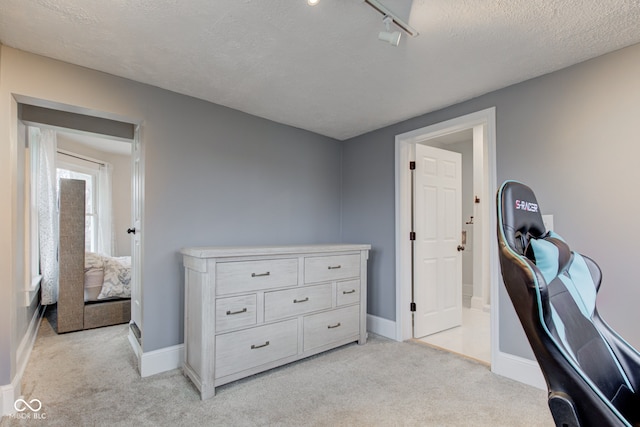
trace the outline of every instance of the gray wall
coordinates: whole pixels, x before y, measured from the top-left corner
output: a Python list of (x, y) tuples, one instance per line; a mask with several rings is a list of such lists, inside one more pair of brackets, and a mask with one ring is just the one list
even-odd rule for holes
[(334, 140), (251, 116), (219, 106), (155, 89), (145, 101), (154, 106), (144, 129), (146, 190), (145, 199), (143, 289), (144, 307), (144, 351), (182, 343), (183, 272), (178, 251), (183, 246), (317, 243), (337, 242), (340, 238), (340, 144)]
[(368, 262), (368, 276), (367, 309), (368, 313), (388, 319), (395, 320), (395, 255), (394, 154), (394, 142), (395, 133), (388, 127), (366, 137), (352, 139), (343, 144), (342, 157), (342, 238), (343, 242), (365, 243), (372, 244)]
[[(140, 123), (145, 165), (145, 196), (143, 234), (143, 350), (147, 352), (182, 343), (183, 297), (184, 282), (179, 251), (181, 247), (199, 245), (227, 245), (325, 243), (340, 241), (340, 143), (332, 139), (168, 91), (20, 51), (0, 45), (0, 121), (9, 124), (0, 128), (0, 192), (10, 201), (15, 190), (20, 198), (19, 178), (22, 165), (15, 156), (16, 100), (24, 104), (32, 103), (49, 108), (68, 109), (126, 122)], [(22, 268), (22, 259), (14, 250), (22, 250), (21, 235), (12, 231), (19, 202), (0, 206), (0, 230), (3, 234), (0, 252), (0, 277), (8, 278), (7, 285), (0, 285), (2, 295), (16, 295), (7, 286), (22, 286), (15, 272)], [(0, 384), (7, 384), (15, 374), (15, 350), (22, 337), (12, 326), (11, 316), (16, 310), (10, 301), (0, 300), (0, 313), (7, 313), (7, 322), (0, 325)]]
[[(497, 170), (498, 183), (510, 178), (530, 184), (537, 194), (543, 213), (555, 214), (555, 230), (567, 239), (574, 249), (595, 258), (605, 273), (598, 302), (602, 316), (635, 346), (640, 345), (636, 304), (640, 299), (640, 287), (635, 282), (637, 260), (640, 256), (640, 248), (636, 241), (639, 226), (634, 217), (640, 208), (637, 185), (640, 181), (640, 169), (637, 165), (640, 149), (640, 45), (635, 45), (560, 71), (515, 85), (442, 110), (348, 140), (343, 147), (343, 228), (346, 240), (371, 241), (376, 255), (371, 259), (369, 292), (370, 314), (395, 320), (394, 183), (394, 141), (395, 135), (491, 107), (496, 106)], [(500, 343), (503, 351), (527, 357), (531, 354), (511, 305), (501, 285), (500, 306)]]

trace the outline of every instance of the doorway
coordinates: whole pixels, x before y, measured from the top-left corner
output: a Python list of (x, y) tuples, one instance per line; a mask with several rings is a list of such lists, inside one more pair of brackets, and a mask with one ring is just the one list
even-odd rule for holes
[[(109, 113), (97, 115), (95, 111), (84, 111), (80, 108), (31, 99), (23, 100), (18, 97), (19, 108), (18, 122), (28, 126), (50, 129), (55, 132), (57, 142), (53, 144), (58, 155), (54, 161), (59, 173), (71, 178), (86, 177), (86, 188), (91, 190), (86, 200), (96, 205), (88, 209), (85, 233), (85, 246), (89, 252), (100, 252), (113, 257), (130, 257), (131, 269), (132, 318), (141, 319), (141, 244), (139, 236), (141, 218), (140, 211), (143, 203), (142, 184), (143, 174), (140, 141), (140, 125)], [(133, 223), (137, 232), (133, 240), (127, 232)], [(99, 177), (97, 170), (101, 170), (108, 164), (108, 174)], [(93, 301), (90, 294), (85, 286), (85, 301)], [(98, 248), (93, 244), (97, 240), (103, 243)], [(105, 200), (100, 201), (102, 194), (107, 196)], [(109, 219), (98, 224), (100, 218)], [(99, 234), (98, 229), (106, 232)]]
[[(414, 339), (413, 314), (410, 310), (412, 294), (411, 243), (407, 237), (411, 229), (411, 174), (408, 167), (410, 161), (415, 160), (416, 145), (428, 145), (460, 152), (466, 160), (466, 175), (472, 178), (465, 197), (472, 202), (461, 211), (462, 227), (467, 233), (469, 251), (465, 256), (466, 265), (472, 264), (471, 270), (465, 274), (467, 283), (466, 292), (459, 291), (460, 299), (466, 294), (464, 311), (470, 310), (463, 317), (470, 323), (476, 318), (467, 314), (478, 314), (484, 317), (489, 329), (483, 344), (490, 356), (485, 356), (487, 362), (492, 364), (498, 339), (497, 328), (497, 302), (494, 296), (497, 292), (497, 259), (491, 231), (495, 222), (495, 210), (492, 193), (495, 186), (495, 107), (396, 136), (396, 213), (398, 220), (396, 224), (396, 266), (397, 282), (396, 331), (399, 340)], [(460, 330), (450, 330), (449, 334), (458, 334), (457, 340), (464, 340), (466, 334)], [(479, 337), (478, 332), (472, 332), (472, 336)], [(465, 353), (457, 348), (452, 351)]]
[[(485, 363), (490, 364), (490, 326), (489, 317), (490, 303), (483, 304), (484, 300), (482, 292), (481, 277), (473, 277), (480, 275), (479, 266), (474, 266), (474, 254), (482, 248), (482, 235), (475, 236), (477, 221), (476, 207), (480, 198), (475, 194), (482, 186), (482, 170), (474, 171), (474, 168), (482, 168), (481, 162), (474, 164), (474, 157), (482, 157), (481, 144), (475, 144), (478, 153), (474, 153), (473, 129), (471, 128), (427, 140), (415, 146), (417, 159), (425, 149), (451, 157), (457, 154), (460, 159), (459, 174), (452, 173), (450, 179), (457, 182), (441, 189), (449, 194), (460, 193), (455, 203), (441, 208), (444, 212), (437, 221), (440, 231), (451, 229), (450, 241), (442, 245), (441, 256), (447, 254), (452, 271), (437, 281), (440, 291), (431, 293), (451, 301), (440, 309), (432, 310), (428, 318), (420, 317), (421, 307), (429, 301), (421, 301), (418, 297), (424, 289), (430, 289), (434, 281), (420, 275), (420, 250), (414, 250), (414, 300), (418, 307), (413, 316), (413, 337), (433, 346), (470, 357)], [(426, 218), (439, 216), (423, 203), (414, 203), (414, 223), (420, 223)], [(443, 315), (449, 317), (455, 312), (458, 318), (446, 324), (429, 321)], [(420, 170), (414, 170), (414, 177), (416, 182), (420, 181)], [(420, 244), (423, 240), (418, 237), (415, 242)], [(474, 182), (474, 177), (478, 177), (481, 182)], [(420, 194), (416, 191), (416, 199), (420, 199)], [(480, 248), (473, 250), (476, 243)], [(432, 205), (442, 205), (442, 203), (432, 203)], [(422, 233), (416, 228), (418, 236)], [(446, 272), (446, 268), (439, 269)]]

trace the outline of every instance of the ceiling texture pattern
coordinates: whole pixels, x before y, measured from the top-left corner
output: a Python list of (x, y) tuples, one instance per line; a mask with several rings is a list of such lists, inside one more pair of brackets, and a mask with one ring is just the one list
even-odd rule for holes
[(426, 113), (640, 42), (640, 0), (413, 0), (380, 0), (420, 33), (416, 38), (403, 36), (397, 48), (377, 39), (378, 32), (384, 30), (381, 15), (361, 0), (323, 0), (312, 8), (303, 0), (0, 0), (0, 42), (9, 46), (185, 94), (285, 124), (343, 140)]

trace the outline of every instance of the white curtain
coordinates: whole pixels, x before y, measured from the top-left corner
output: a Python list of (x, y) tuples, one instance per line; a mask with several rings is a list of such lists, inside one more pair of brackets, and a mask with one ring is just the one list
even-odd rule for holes
[(97, 228), (97, 252), (105, 255), (112, 256), (115, 245), (115, 240), (113, 230), (112, 193), (112, 166), (107, 163), (100, 166), (98, 176), (98, 183), (97, 210), (98, 215)]
[(35, 172), (37, 176), (38, 207), (40, 270), (42, 276), (41, 289), (41, 301), (44, 306), (57, 303), (59, 270), (58, 259), (58, 242), (59, 238), (58, 227), (56, 172), (55, 160), (57, 143), (55, 131), (33, 127), (29, 127), (29, 142), (31, 149), (38, 150), (38, 164)]

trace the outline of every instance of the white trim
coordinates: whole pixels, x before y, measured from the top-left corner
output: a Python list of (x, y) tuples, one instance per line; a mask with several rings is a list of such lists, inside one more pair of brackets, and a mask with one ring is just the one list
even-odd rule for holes
[(29, 307), (33, 304), (34, 299), (38, 297), (42, 279), (42, 274), (32, 278), (30, 282), (28, 281), (27, 289), (25, 289), (23, 293), (24, 297), (23, 302), (24, 307)]
[(28, 288), (27, 291), (32, 292), (37, 292), (40, 288), (43, 276), (39, 274), (33, 277), (32, 278)]
[(132, 330), (129, 328), (128, 339), (130, 344), (134, 352), (138, 362), (138, 369), (140, 374), (143, 378), (182, 367), (184, 359), (184, 344), (167, 347), (150, 352), (144, 353)]
[(33, 347), (36, 339), (40, 324), (40, 322), (44, 314), (44, 306), (38, 305), (34, 313), (24, 337), (17, 349), (16, 355), (19, 365), (18, 373), (21, 377), (25, 370)]
[(472, 309), (483, 310), (485, 309), (485, 305), (482, 297), (474, 296), (472, 296), (470, 301), (471, 307)]
[(40, 304), (35, 311), (26, 333), (16, 351), (16, 358), (19, 362), (18, 370), (11, 383), (7, 385), (0, 386), (0, 408), (2, 411), (1, 416), (15, 414), (14, 402), (21, 394), (21, 384), (24, 373), (30, 357), (31, 352), (35, 343), (41, 321), (45, 308)]
[(520, 357), (502, 352), (498, 352), (492, 359), (492, 372), (543, 390), (547, 390), (547, 385), (541, 370), (537, 362), (532, 360)]
[[(141, 377), (146, 377), (182, 367), (184, 356), (184, 344), (172, 346), (149, 352), (142, 352), (136, 339), (130, 330), (128, 337), (131, 346), (139, 361), (139, 368)], [(395, 322), (376, 316), (367, 314), (367, 330), (371, 332), (391, 339), (395, 339)]]
[[(395, 140), (395, 187), (396, 243), (396, 340), (401, 341), (412, 338), (411, 315), (408, 310), (410, 301), (410, 247), (407, 238), (410, 230), (409, 217), (406, 213), (410, 202), (410, 174), (408, 170), (408, 162), (414, 158), (414, 144), (424, 142), (430, 139), (479, 126), (484, 128), (486, 162), (485, 179), (487, 184), (480, 197), (486, 201), (484, 205), (488, 211), (485, 220), (488, 251), (487, 261), (489, 266), (491, 317), (491, 361), (492, 371), (516, 380), (531, 384), (539, 384), (540, 377), (539, 368), (535, 362), (500, 352), (499, 319), (500, 310), (498, 293), (499, 273), (497, 239), (491, 237), (492, 224), (497, 222), (496, 208), (494, 201), (497, 185), (496, 160), (496, 134), (495, 107), (487, 109), (398, 135)], [(532, 370), (538, 374), (528, 373)]]
[(142, 354), (142, 350), (141, 347), (134, 334), (130, 327), (129, 329), (128, 338), (130, 344), (138, 361), (138, 369), (140, 365), (140, 355)]
[(403, 341), (412, 338), (412, 321), (404, 321), (402, 315), (404, 311), (402, 307), (409, 307), (410, 299), (410, 288), (408, 293), (403, 284), (411, 282), (410, 251), (401, 236), (406, 236), (410, 230), (410, 218), (403, 214), (403, 207), (410, 203), (410, 178), (405, 170), (409, 160), (415, 158), (415, 148), (413, 143), (402, 143), (398, 134), (395, 145), (395, 215), (396, 221), (395, 225), (396, 249), (396, 341)]
[[(408, 310), (410, 299), (410, 246), (405, 236), (409, 235), (410, 223), (407, 211), (410, 204), (410, 174), (408, 170), (408, 162), (413, 159), (415, 144), (445, 135), (480, 126), (484, 127), (486, 162), (489, 170), (485, 172), (485, 179), (488, 181), (481, 198), (487, 201), (484, 205), (489, 211), (487, 223), (496, 224), (495, 204), (490, 203), (495, 196), (491, 193), (497, 189), (496, 176), (495, 121), (495, 107), (487, 109), (398, 135), (395, 139), (396, 164), (395, 169), (396, 241), (396, 335), (398, 340), (406, 340), (412, 338), (411, 316)], [(491, 290), (491, 303), (497, 303), (498, 267), (497, 248), (496, 239), (488, 239), (490, 243), (489, 257)], [(494, 318), (499, 310), (491, 310), (497, 312), (492, 317), (492, 330), (494, 330)], [(492, 353), (494, 348), (492, 336)], [(497, 292), (493, 294), (494, 287)]]
[(396, 322), (384, 318), (369, 314), (367, 314), (367, 331), (396, 341)]
[(16, 412), (14, 405), (15, 401), (20, 395), (21, 389), (20, 391), (21, 378), (17, 374), (11, 384), (0, 386), (0, 408), (2, 411), (1, 416), (5, 416), (10, 415)]
[(139, 358), (140, 364), (140, 374), (143, 378), (182, 367), (184, 359), (184, 344), (180, 344), (173, 346), (167, 347), (149, 352), (143, 352)]

